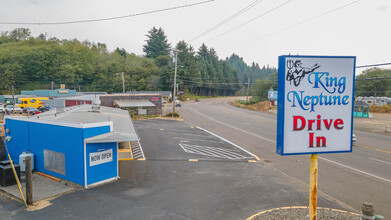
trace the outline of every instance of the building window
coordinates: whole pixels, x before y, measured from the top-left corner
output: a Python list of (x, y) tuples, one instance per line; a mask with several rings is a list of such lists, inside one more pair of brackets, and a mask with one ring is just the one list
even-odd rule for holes
[(61, 174), (65, 175), (65, 155), (66, 154), (44, 149), (44, 167), (47, 171), (48, 170)]

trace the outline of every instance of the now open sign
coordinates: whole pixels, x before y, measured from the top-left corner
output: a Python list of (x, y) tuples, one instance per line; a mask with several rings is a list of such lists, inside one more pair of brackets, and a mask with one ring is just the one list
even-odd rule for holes
[(277, 131), (277, 153), (283, 155), (352, 152), (353, 109), (354, 105), (354, 97), (355, 57), (339, 56), (279, 56), (278, 81), (278, 108)]

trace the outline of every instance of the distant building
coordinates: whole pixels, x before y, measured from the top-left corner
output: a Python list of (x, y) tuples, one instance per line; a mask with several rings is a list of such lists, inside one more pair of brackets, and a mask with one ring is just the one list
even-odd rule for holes
[(21, 91), (21, 94), (24, 95), (34, 95), (40, 97), (55, 97), (68, 96), (72, 96), (76, 95), (76, 90), (62, 89), (58, 89), (54, 90), (41, 90), (25, 91)]
[(159, 94), (163, 96), (161, 97), (165, 100), (169, 100), (172, 96), (172, 92), (170, 91), (129, 91), (125, 93), (130, 94), (136, 95), (143, 94), (148, 94), (150, 95)]
[(111, 95), (100, 95), (99, 98), (101, 102), (101, 106), (117, 107), (125, 109), (137, 109), (136, 115), (137, 114), (160, 115), (162, 114), (162, 94), (113, 94)]
[(371, 96), (369, 97), (358, 97), (354, 100), (357, 102), (361, 102), (360, 101), (365, 103), (369, 105), (390, 105), (391, 103), (391, 98), (387, 97), (375, 97)]

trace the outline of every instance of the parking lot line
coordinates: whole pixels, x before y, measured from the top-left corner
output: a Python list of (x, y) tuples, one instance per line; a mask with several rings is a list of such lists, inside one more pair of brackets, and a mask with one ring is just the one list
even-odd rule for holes
[(256, 157), (256, 155), (250, 152), (235, 144), (215, 134), (209, 131), (198, 126), (197, 127), (197, 128), (206, 132), (218, 138), (219, 138), (224, 141), (234, 146), (247, 153), (254, 157), (255, 155)]

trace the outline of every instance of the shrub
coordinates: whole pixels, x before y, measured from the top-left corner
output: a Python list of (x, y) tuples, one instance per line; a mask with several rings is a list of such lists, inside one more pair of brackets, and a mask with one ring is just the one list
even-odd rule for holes
[[(166, 113), (165, 117), (172, 117), (172, 112), (167, 114)], [(180, 116), (176, 111), (174, 114), (174, 117), (180, 117)]]

